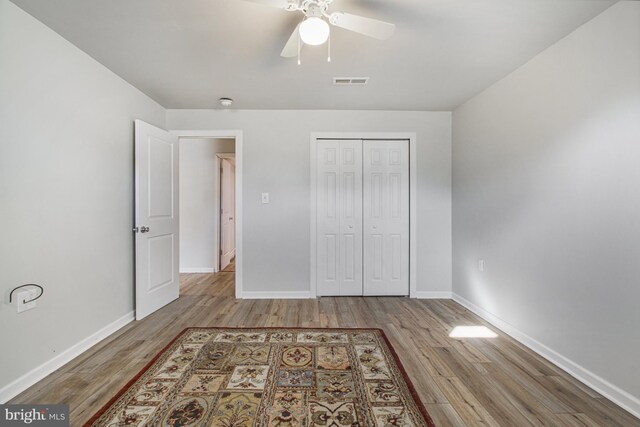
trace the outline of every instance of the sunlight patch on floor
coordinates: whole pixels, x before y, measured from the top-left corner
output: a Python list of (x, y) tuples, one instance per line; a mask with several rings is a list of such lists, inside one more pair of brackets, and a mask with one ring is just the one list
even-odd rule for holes
[(494, 338), (498, 337), (498, 335), (485, 326), (456, 326), (453, 330), (449, 335), (450, 337), (455, 338)]

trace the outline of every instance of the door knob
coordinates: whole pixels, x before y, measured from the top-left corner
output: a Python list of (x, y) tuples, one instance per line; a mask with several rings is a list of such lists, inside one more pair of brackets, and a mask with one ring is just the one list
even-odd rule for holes
[(142, 233), (146, 233), (150, 231), (150, 228), (145, 226), (144, 226), (140, 228), (140, 232)]

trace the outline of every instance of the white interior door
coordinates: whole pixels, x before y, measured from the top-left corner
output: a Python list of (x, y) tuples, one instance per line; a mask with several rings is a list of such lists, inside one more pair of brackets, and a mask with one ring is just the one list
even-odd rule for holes
[(221, 223), (221, 250), (220, 269), (222, 270), (227, 267), (235, 255), (235, 166), (233, 158), (221, 158), (221, 215), (220, 219)]
[(179, 227), (178, 206), (178, 153), (177, 138), (167, 132), (139, 120), (135, 120), (135, 207), (136, 297), (136, 319), (141, 319), (179, 297), (179, 246), (178, 231)]
[(337, 141), (333, 140), (317, 141), (317, 252), (317, 278), (317, 294), (321, 296), (338, 295), (342, 296), (355, 295), (362, 295), (362, 145), (360, 140)]
[(409, 168), (408, 141), (367, 141), (363, 142), (363, 214), (364, 244), (364, 295), (409, 295)]

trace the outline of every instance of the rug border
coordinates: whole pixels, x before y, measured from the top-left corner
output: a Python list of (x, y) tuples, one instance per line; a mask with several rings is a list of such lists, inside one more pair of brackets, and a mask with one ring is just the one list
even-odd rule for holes
[[(401, 373), (409, 390), (410, 394), (419, 410), (425, 419), (429, 427), (437, 427), (427, 410), (424, 404), (420, 398), (403, 365), (395, 349), (391, 343), (384, 330), (379, 328), (369, 328), (379, 331), (395, 361), (397, 366)], [(353, 328), (356, 329), (366, 329), (364, 328)]]
[(333, 328), (311, 327), (221, 327), (200, 326), (202, 327), (188, 327), (184, 329), (177, 335), (165, 346), (127, 383), (104, 405), (88, 420), (83, 425), (83, 427), (88, 427), (104, 414), (109, 408), (113, 404), (149, 370), (153, 365), (174, 343), (191, 329), (235, 329), (244, 330), (277, 329), (322, 330), (343, 330), (347, 331), (362, 330), (378, 331), (382, 337), (398, 368), (403, 377), (412, 398), (418, 409), (427, 423), (428, 427), (437, 427), (420, 398), (403, 365), (395, 349), (391, 343), (384, 330), (380, 328)]
[(190, 329), (194, 327), (189, 327), (184, 329), (177, 335), (154, 356), (135, 376), (122, 387), (119, 391), (88, 420), (83, 425), (83, 427), (88, 427), (92, 424), (106, 412), (112, 404), (113, 404), (132, 386), (140, 379), (144, 373), (148, 371), (159, 358), (180, 338)]

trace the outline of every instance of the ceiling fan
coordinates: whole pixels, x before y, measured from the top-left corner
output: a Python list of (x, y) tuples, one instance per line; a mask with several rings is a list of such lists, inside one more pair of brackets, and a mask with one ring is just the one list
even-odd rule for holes
[(391, 37), (395, 30), (395, 25), (390, 23), (342, 12), (335, 12), (331, 13), (327, 11), (333, 0), (244, 0), (246, 1), (278, 8), (292, 12), (302, 11), (305, 17), (296, 27), (281, 53), (281, 57), (292, 57), (299, 56), (299, 51), (302, 44), (313, 45), (322, 45), (329, 39), (331, 25), (381, 40), (385, 40)]

